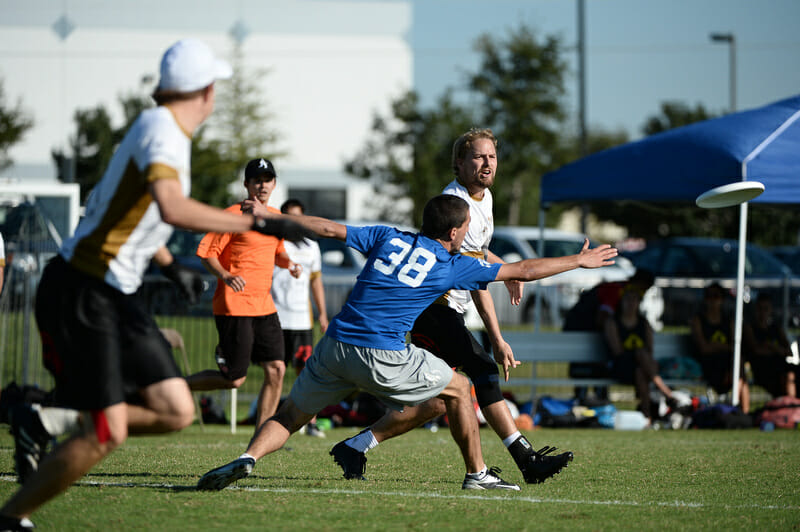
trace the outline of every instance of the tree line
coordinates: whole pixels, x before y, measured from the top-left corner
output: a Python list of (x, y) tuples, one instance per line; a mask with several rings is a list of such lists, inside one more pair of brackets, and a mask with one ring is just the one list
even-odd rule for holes
[[(453, 178), (450, 153), (453, 140), (470, 127), (491, 127), (498, 139), (499, 170), (494, 189), (496, 225), (538, 225), (540, 177), (580, 157), (578, 134), (564, 91), (570, 74), (566, 58), (571, 51), (560, 37), (540, 34), (523, 24), (499, 36), (482, 34), (473, 43), (481, 61), (475, 71), (465, 73), (458, 87), (447, 87), (429, 107), (422, 104), (419, 94), (412, 89), (391, 101), (387, 115), (374, 114), (367, 142), (345, 162), (346, 173), (369, 181), (387, 200), (380, 207), (383, 219), (395, 222), (409, 218), (419, 227), (423, 205)], [(229, 183), (237, 179), (248, 159), (262, 155), (278, 158), (285, 152), (278, 146), (277, 126), (258, 84), (269, 73), (264, 70), (244, 73), (240, 49), (233, 48), (234, 77), (218, 90), (218, 106), (210, 121), (196, 135), (192, 147), (193, 197), (221, 207), (235, 200), (228, 192)], [(581, 205), (562, 203), (547, 209), (547, 226), (555, 225), (564, 210), (576, 208), (588, 209), (596, 220), (613, 222), (629, 229), (630, 236), (650, 239), (668, 236), (705, 236), (735, 238), (738, 232), (738, 209), (703, 210), (687, 205), (619, 201)], [(140, 111), (153, 103), (147, 95), (130, 93), (119, 98), (125, 121), (115, 127), (105, 106), (75, 111), (75, 135), (70, 137), (68, 150), (53, 149), (52, 155), (61, 179), (80, 183), (82, 200), (99, 180), (117, 144)], [(766, 246), (796, 242), (800, 221), (791, 208), (754, 204), (750, 206), (749, 240)], [(717, 116), (702, 106), (667, 100), (642, 124), (642, 135), (650, 135)], [(33, 125), (32, 118), (19, 107), (6, 104), (0, 83), (0, 169), (9, 164), (8, 150)], [(587, 135), (587, 154), (629, 142), (626, 131), (609, 131), (590, 126)], [(411, 213), (397, 211), (397, 195), (410, 197), (413, 205)]]

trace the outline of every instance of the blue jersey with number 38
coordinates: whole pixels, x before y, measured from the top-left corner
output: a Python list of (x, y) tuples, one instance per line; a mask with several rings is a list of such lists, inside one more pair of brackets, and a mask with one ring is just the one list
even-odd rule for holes
[(369, 257), (342, 311), (334, 317), (325, 333), (342, 342), (359, 346), (402, 351), (405, 347), (405, 337), (419, 315), (441, 295), (451, 289), (481, 290), (496, 277), (501, 264), (490, 264), (484, 261), (461, 255), (451, 255), (439, 242), (419, 234), (404, 232), (385, 226), (347, 227), (346, 244)]

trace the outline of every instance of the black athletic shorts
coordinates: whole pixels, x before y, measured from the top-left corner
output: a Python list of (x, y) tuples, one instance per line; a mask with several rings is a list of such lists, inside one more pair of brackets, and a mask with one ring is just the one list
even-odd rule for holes
[(229, 380), (235, 380), (246, 376), (250, 363), (257, 364), (267, 362), (284, 360), (284, 348), (283, 335), (277, 313), (264, 316), (215, 316), (215, 320), (219, 338), (219, 343), (216, 349), (216, 358), (219, 369)]
[(303, 368), (307, 360), (311, 355), (313, 348), (313, 330), (287, 330), (283, 329), (283, 335), (285, 350), (285, 355), (284, 360), (287, 366), (291, 365), (299, 370)]
[(55, 399), (58, 405), (81, 410), (98, 410), (123, 402), (136, 403), (141, 401), (139, 393), (141, 389), (164, 380), (182, 376), (173, 358), (171, 349), (155, 322), (146, 312), (135, 295), (124, 295), (101, 280), (78, 271), (59, 256), (49, 262), (44, 270), (37, 292), (35, 313), (42, 341), (44, 365), (54, 375), (56, 387)]
[(411, 331), (411, 340), (416, 346), (426, 349), (446, 362), (452, 367), (462, 370), (470, 379), (475, 386), (479, 405), (484, 406), (503, 399), (499, 387), (499, 371), (495, 360), (485, 351), (466, 326), (463, 315), (448, 306), (440, 304), (432, 304), (418, 317)]

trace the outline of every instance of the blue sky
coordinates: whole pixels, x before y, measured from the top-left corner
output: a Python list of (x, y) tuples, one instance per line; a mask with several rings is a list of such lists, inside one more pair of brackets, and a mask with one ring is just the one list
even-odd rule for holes
[[(577, 0), (289, 0), (266, 2), (262, 0), (169, 0), (116, 0), (110, 3), (93, 0), (3, 0), (0, 4), (0, 70), (10, 102), (19, 99), (35, 113), (36, 126), (11, 153), (20, 161), (50, 164), (50, 148), (64, 144), (71, 129), (73, 110), (103, 104), (113, 109), (120, 92), (141, 89), (142, 74), (153, 74), (156, 59), (168, 43), (187, 34), (207, 39), (220, 51), (230, 47), (229, 30), (239, 20), (252, 32), (244, 44), (251, 66), (272, 69), (265, 96), (280, 114), (278, 124), (288, 151), (302, 164), (339, 170), (342, 160), (353, 155), (368, 136), (372, 113), (387, 111), (389, 101), (411, 85), (422, 95), (424, 105), (432, 105), (448, 87), (463, 87), (464, 73), (478, 68), (478, 57), (472, 50), (474, 39), (485, 32), (501, 38), (521, 22), (543, 35), (560, 35), (566, 47), (575, 50)], [(642, 124), (667, 100), (703, 105), (714, 114), (727, 111), (729, 103), (728, 45), (711, 43), (711, 32), (733, 32), (737, 40), (737, 108), (753, 108), (800, 93), (800, 0), (586, 0), (587, 80), (587, 122), (590, 128), (624, 129), (632, 139), (640, 137)], [(565, 100), (570, 107), (573, 125), (577, 126), (577, 85), (575, 53), (571, 52)], [(51, 26), (64, 13), (76, 26), (67, 39), (59, 40)]]
[[(736, 37), (737, 105), (738, 110), (756, 107), (800, 93), (800, 0), (586, 0), (587, 124), (591, 127), (626, 130), (633, 138), (639, 137), (646, 118), (657, 113), (661, 102), (675, 100), (694, 105), (701, 104), (714, 113), (727, 112), (729, 105), (729, 48), (727, 44), (712, 43), (709, 36), (713, 32), (732, 32)], [(472, 50), (472, 43), (479, 34), (488, 33), (500, 37), (521, 22), (541, 33), (559, 35), (569, 47), (576, 43), (577, 0), (415, 0), (411, 41), (414, 48), (414, 84), (428, 106), (449, 86), (457, 88), (463, 84), (464, 71), (474, 71), (478, 66), (478, 57)], [(577, 92), (576, 61), (572, 57), (568, 101), (576, 114)]]

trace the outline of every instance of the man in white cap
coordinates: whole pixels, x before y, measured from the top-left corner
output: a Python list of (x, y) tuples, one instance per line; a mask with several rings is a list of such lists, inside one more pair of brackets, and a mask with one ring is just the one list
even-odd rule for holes
[[(174, 226), (194, 231), (239, 232), (254, 230), (288, 239), (301, 239), (306, 233), (295, 224), (279, 217), (258, 218), (248, 214), (233, 214), (189, 199), (191, 136), (212, 112), (215, 98), (214, 81), (231, 77), (232, 69), (199, 40), (187, 39), (175, 43), (162, 55), (160, 81), (153, 97), (158, 106), (142, 112), (118, 147), (104, 175), (87, 201), (85, 217), (44, 271), (37, 293), (36, 316), (42, 340), (44, 362), (55, 378), (57, 404), (80, 414), (49, 417), (45, 411), (22, 410), (14, 425), (17, 467), (22, 462), (28, 471), (20, 489), (0, 509), (0, 530), (27, 530), (34, 527), (27, 516), (82, 477), (131, 434), (154, 434), (180, 430), (193, 422), (194, 408), (189, 387), (175, 364), (171, 351), (156, 324), (133, 296), (151, 259), (173, 273), (172, 280), (183, 281), (165, 245)], [(73, 434), (38, 463), (48, 434)]]

